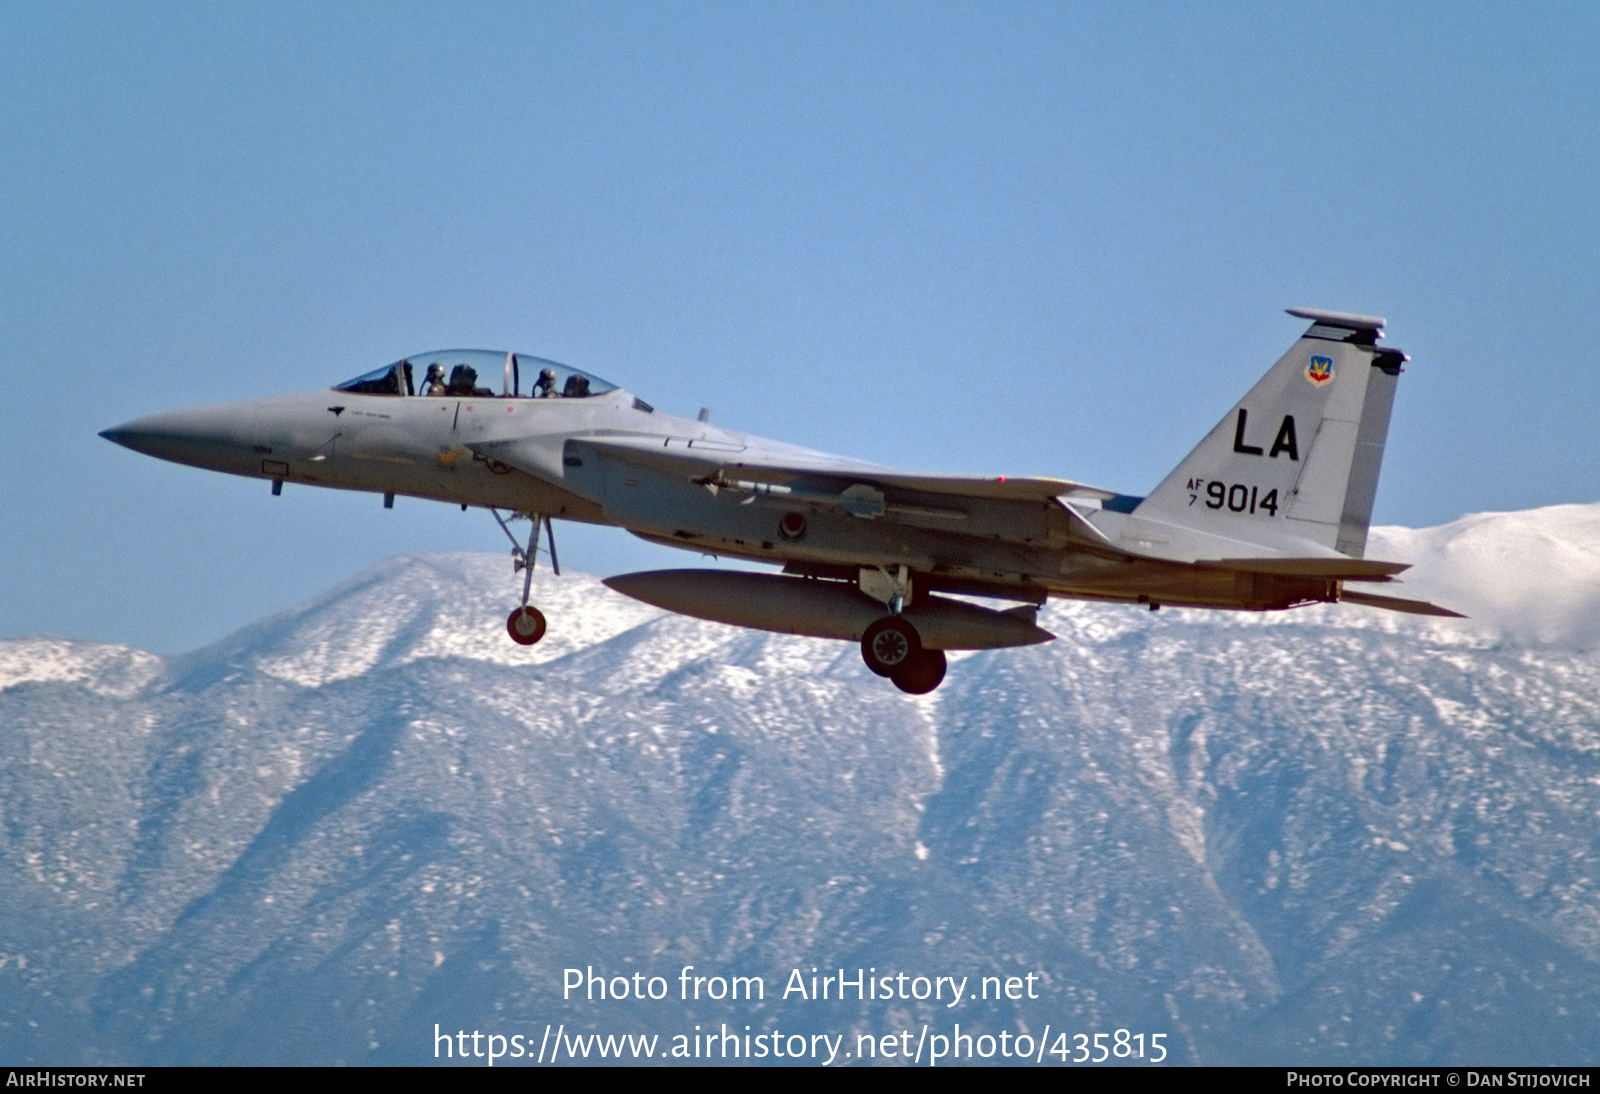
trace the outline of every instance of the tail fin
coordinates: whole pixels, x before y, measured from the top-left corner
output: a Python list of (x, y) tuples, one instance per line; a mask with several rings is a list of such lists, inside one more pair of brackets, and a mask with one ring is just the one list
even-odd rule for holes
[(1401, 351), (1377, 346), (1385, 321), (1379, 318), (1297, 308), (1288, 313), (1312, 321), (1312, 326), (1208, 435), (1134, 511), (1135, 515), (1246, 541), (1277, 544), (1289, 540), (1307, 540), (1357, 559), (1363, 556), (1397, 378), (1407, 357)]

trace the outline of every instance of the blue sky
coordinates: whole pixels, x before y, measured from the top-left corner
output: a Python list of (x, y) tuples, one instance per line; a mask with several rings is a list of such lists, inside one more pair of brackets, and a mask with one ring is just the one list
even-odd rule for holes
[[(97, 430), (161, 409), (326, 386), (411, 352), (458, 346), (515, 349), (584, 367), (675, 413), (709, 406), (719, 424), (912, 469), (1061, 476), (1141, 494), (1174, 465), (1303, 329), (1281, 309), (1301, 304), (1388, 316), (1391, 342), (1413, 355), (1398, 398), (1375, 520), (1424, 527), (1466, 514), (1600, 499), (1599, 382), (1588, 370), (1599, 328), (1600, 13), (1584, 4), (268, 4), (55, 4), (0, 7), (0, 322), (12, 347), (0, 549), (11, 573), (0, 598), (0, 635), (48, 633), (177, 653), (213, 639), (403, 550), (502, 550), (489, 516), (429, 503), (294, 489), (161, 464), (101, 441)], [(598, 573), (693, 562), (613, 530), (559, 528), (564, 563)]]

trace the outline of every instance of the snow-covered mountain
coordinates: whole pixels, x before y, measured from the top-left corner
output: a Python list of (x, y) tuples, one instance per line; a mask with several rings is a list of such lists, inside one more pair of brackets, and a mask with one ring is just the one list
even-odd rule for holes
[[(1161, 1035), (1170, 1062), (1589, 1062), (1600, 1060), (1600, 505), (1469, 517), (1440, 529), (1375, 529), (1368, 556), (1417, 561), (1399, 594), (1437, 600), (1473, 617), (1445, 622), (1343, 605), (1264, 616), (1052, 604), (1040, 621), (1061, 637), (1044, 647), (957, 656), (940, 691), (911, 699), (868, 674), (851, 645), (749, 632), (664, 614), (614, 595), (590, 577), (540, 578), (551, 633), (531, 651), (508, 643), (501, 628), (515, 585), (503, 557), (401, 556), (308, 604), (180, 658), (48, 638), (0, 640), (0, 1054), (15, 1062), (431, 1062), (439, 1029), (521, 1037), (530, 1056), (546, 1031), (676, 1035), (710, 1031), (845, 1036), (840, 1053), (857, 1050), (857, 1035), (1020, 1034), (1077, 1057), (1079, 1034)], [(803, 999), (783, 989), (829, 973), (968, 978), (964, 999)], [(662, 1000), (562, 998), (567, 968), (662, 980)], [(761, 977), (765, 999), (681, 998), (681, 969), (711, 978)], [(1018, 998), (975, 999), (983, 977), (1016, 978)]]
[(1590, 650), (1600, 644), (1600, 504), (1560, 506), (1526, 512), (1473, 514), (1441, 527), (1423, 529), (1373, 528), (1367, 556), (1415, 562), (1413, 569), (1401, 576), (1405, 593), (1445, 604), (1472, 617), (1472, 624), (1450, 624), (1446, 629), (1531, 644)]

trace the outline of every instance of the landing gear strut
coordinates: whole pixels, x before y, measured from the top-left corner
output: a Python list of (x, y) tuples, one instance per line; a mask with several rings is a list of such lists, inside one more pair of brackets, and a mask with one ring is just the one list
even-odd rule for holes
[(512, 640), (522, 645), (534, 645), (546, 634), (547, 624), (544, 614), (528, 603), (530, 595), (541, 523), (546, 528), (553, 572), (559, 577), (559, 565), (553, 537), (553, 524), (541, 514), (528, 514), (532, 528), (525, 548), (511, 532), (507, 522), (496, 509), (490, 508), (491, 513), (512, 542), (514, 573), (520, 571), (525, 574), (521, 605), (511, 613), (507, 621), (507, 631)]

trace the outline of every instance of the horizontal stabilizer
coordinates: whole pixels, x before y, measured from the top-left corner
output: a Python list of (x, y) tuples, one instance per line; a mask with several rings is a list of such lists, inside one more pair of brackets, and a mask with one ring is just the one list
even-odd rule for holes
[(1341, 602), (1358, 604), (1388, 610), (1412, 614), (1454, 618), (1468, 618), (1463, 614), (1423, 601), (1345, 591), (1340, 596)]
[(1319, 558), (1262, 558), (1224, 559), (1212, 564), (1222, 568), (1246, 572), (1359, 581), (1387, 581), (1395, 575), (1410, 568), (1410, 564), (1358, 559), (1317, 557)]

